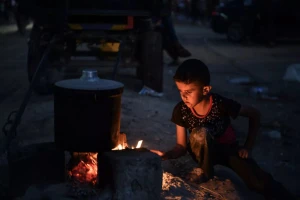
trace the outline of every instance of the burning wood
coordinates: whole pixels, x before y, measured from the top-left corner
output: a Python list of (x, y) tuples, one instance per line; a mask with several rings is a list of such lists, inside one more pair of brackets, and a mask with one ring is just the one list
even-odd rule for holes
[[(121, 144), (120, 144), (118, 146), (112, 149), (113, 150), (123, 150), (129, 147), (126, 146)], [(139, 140), (135, 148), (137, 149), (142, 147), (141, 146), (143, 141), (143, 140)], [(133, 145), (132, 148), (133, 149), (134, 149)]]
[(121, 150), (125, 149), (125, 146), (124, 146), (120, 144), (118, 146), (112, 149), (113, 150)]
[[(73, 158), (71, 158), (70, 165), (70, 170), (68, 171), (68, 175), (72, 182), (76, 182), (81, 184), (85, 184), (93, 186), (95, 186), (97, 183), (98, 168), (97, 161), (97, 153), (77, 153), (77, 155), (73, 155)], [(111, 150), (123, 150), (127, 148), (128, 147), (123, 144), (119, 144), (118, 146)], [(136, 148), (137, 150), (141, 147), (143, 140), (139, 140), (137, 145)]]
[(79, 159), (79, 163), (68, 172), (69, 177), (73, 180), (81, 183), (95, 185), (97, 182), (97, 175), (98, 171), (97, 160), (97, 153), (88, 153), (81, 155)]

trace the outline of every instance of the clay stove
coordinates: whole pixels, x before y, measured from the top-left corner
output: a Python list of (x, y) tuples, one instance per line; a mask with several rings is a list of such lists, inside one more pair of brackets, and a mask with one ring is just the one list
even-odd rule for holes
[(126, 137), (120, 137), (120, 124), (121, 102), (121, 96), (123, 91), (124, 85), (118, 82), (110, 80), (100, 79), (97, 74), (97, 70), (83, 70), (81, 78), (77, 79), (64, 80), (56, 83), (54, 89), (54, 114), (55, 142), (60, 150), (69, 152), (71, 157), (67, 165), (67, 177), (78, 180), (82, 182), (86, 182), (96, 186), (98, 170), (97, 161), (98, 153), (109, 151), (114, 148), (119, 144), (124, 145)]
[[(19, 148), (12, 149), (8, 158), (10, 180), (8, 193), (11, 199), (23, 196), (30, 187), (34, 185), (39, 185), (45, 188), (45, 185), (62, 184), (67, 190), (64, 196), (76, 196), (76, 192), (68, 189), (73, 180), (95, 188), (103, 194), (109, 194), (109, 198), (92, 198), (95, 199), (134, 200), (147, 199), (152, 200), (160, 199), (160, 195), (162, 186), (162, 174), (161, 159), (155, 154), (144, 148), (136, 149), (126, 148), (126, 135), (120, 132), (121, 99), (121, 95), (123, 91), (123, 84), (113, 81), (100, 79), (97, 75), (97, 71), (93, 70), (84, 70), (81, 79), (76, 79), (64, 80), (56, 83), (54, 89), (54, 121), (55, 141), (32, 144)], [(111, 150), (115, 148), (116, 146), (118, 150)]]

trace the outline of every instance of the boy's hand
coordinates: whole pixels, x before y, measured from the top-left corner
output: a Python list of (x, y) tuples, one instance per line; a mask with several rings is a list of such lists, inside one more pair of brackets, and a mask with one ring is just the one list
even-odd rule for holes
[(246, 148), (243, 148), (239, 149), (238, 153), (241, 158), (245, 159), (249, 157), (249, 152)]
[(157, 150), (150, 150), (151, 152), (156, 154), (161, 157), (161, 158), (163, 161), (169, 159), (168, 154), (167, 154), (164, 152)]
[(164, 155), (164, 152), (157, 150), (150, 150), (151, 152), (156, 154), (161, 157), (162, 156)]

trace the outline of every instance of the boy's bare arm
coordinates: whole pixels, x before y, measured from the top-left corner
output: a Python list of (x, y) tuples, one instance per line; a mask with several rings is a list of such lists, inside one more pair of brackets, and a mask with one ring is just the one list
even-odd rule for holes
[(260, 112), (256, 109), (250, 106), (242, 106), (239, 112), (240, 117), (241, 116), (248, 117), (249, 119), (248, 131), (248, 135), (246, 141), (244, 145), (244, 147), (250, 150), (253, 148), (257, 134), (258, 134), (260, 123)]
[(178, 125), (176, 125), (176, 133), (177, 141), (175, 146), (172, 150), (168, 151), (167, 152), (163, 154), (162, 158), (166, 160), (167, 159), (172, 159), (177, 158), (181, 156), (185, 155), (186, 151), (186, 142), (187, 144), (186, 137), (186, 130), (185, 128)]

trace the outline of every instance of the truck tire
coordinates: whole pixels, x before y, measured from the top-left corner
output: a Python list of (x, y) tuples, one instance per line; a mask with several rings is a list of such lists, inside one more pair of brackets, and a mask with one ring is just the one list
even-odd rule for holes
[[(28, 78), (29, 82), (31, 82), (45, 50), (46, 50), (46, 45), (43, 46), (39, 43), (41, 43), (41, 36), (42, 34), (40, 28), (36, 26), (34, 26), (31, 31), (29, 40), (28, 45), (27, 68)], [(40, 67), (40, 71), (38, 77), (36, 77), (35, 83), (33, 86), (33, 90), (38, 94), (43, 95), (47, 95), (52, 93), (53, 85), (54, 83), (52, 79), (52, 74), (53, 70), (51, 69), (51, 65), (49, 59), (46, 59), (44, 63)]]
[(137, 77), (138, 77), (142, 80), (144, 85), (156, 91), (157, 92), (162, 92), (163, 90), (163, 56), (162, 39), (161, 34), (160, 32), (152, 31), (147, 31), (149, 32), (145, 32), (140, 35), (140, 50), (139, 54), (140, 66), (137, 67), (137, 72), (136, 70)]

